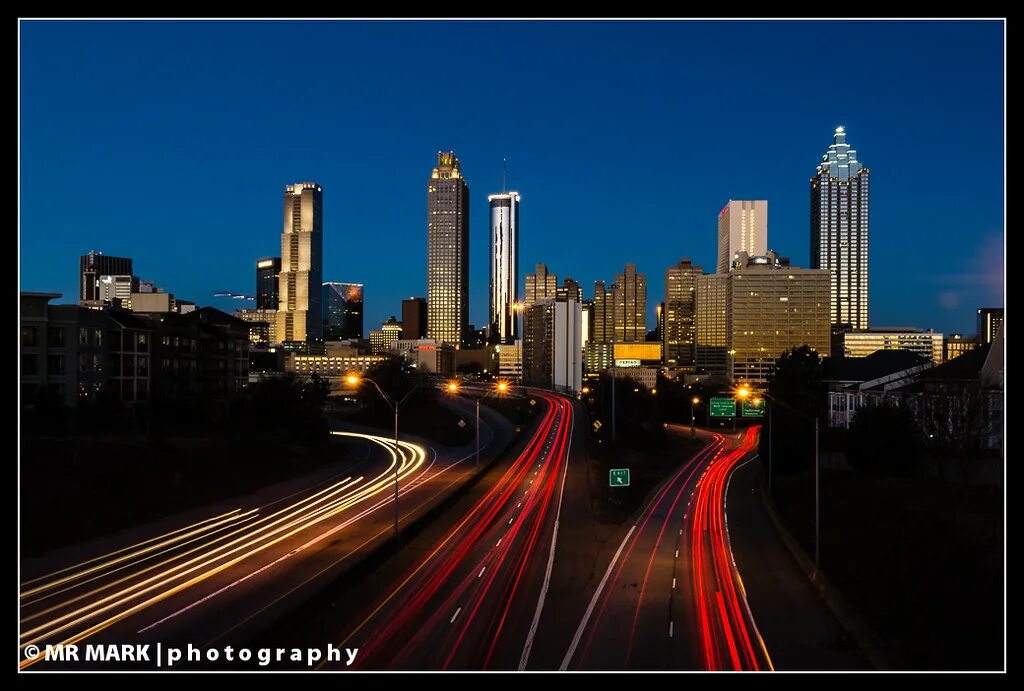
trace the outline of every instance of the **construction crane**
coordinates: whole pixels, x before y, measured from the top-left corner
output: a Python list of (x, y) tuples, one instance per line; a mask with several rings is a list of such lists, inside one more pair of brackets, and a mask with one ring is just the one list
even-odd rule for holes
[(248, 295), (226, 291), (218, 291), (214, 293), (214, 297), (227, 297), (233, 299), (251, 301), (255, 301), (254, 297)]

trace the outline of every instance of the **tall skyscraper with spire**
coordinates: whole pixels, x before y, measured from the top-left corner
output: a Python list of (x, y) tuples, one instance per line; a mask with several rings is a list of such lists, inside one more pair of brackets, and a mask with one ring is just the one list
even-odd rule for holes
[(842, 328), (861, 330), (868, 328), (869, 288), (869, 169), (858, 162), (856, 153), (846, 141), (846, 130), (841, 126), (835, 130), (833, 143), (824, 154), (815, 174), (810, 180), (811, 198), (810, 265), (812, 269), (829, 269), (831, 276), (830, 312), (832, 325)]
[(277, 315), (277, 338), (282, 342), (310, 342), (322, 340), (323, 317), (321, 307), (322, 285), (322, 189), (316, 182), (303, 182), (286, 186), (284, 196), (284, 220), (281, 247), (281, 267), (278, 280), (279, 303)]
[(504, 192), (488, 196), (490, 208), (490, 285), (489, 318), (491, 340), (503, 344), (512, 344), (519, 337), (514, 306), (518, 301), (519, 210), (520, 196), (517, 192)]
[(470, 336), (468, 327), (469, 285), (469, 190), (454, 151), (438, 152), (438, 162), (428, 182), (427, 285), (427, 337), (461, 347)]

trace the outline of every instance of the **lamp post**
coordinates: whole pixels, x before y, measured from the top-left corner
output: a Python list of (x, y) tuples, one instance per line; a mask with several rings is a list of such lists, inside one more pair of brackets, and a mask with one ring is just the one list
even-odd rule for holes
[(695, 408), (700, 402), (700, 397), (694, 397), (691, 401), (691, 438), (695, 438)]
[(460, 393), (475, 401), (476, 429), (476, 472), (479, 472), (480, 462), (480, 404), (482, 399), (492, 395), (502, 395), (508, 392), (510, 385), (504, 381), (498, 381), (493, 388), (486, 389), (482, 395), (476, 396), (469, 395), (467, 392), (462, 391), (459, 382), (452, 380), (446, 386), (446, 391), (451, 394), (456, 394)]
[(819, 422), (817, 416), (811, 416), (765, 393), (763, 393), (768, 413), (768, 435), (769, 447), (768, 472), (769, 490), (772, 486), (772, 424), (773, 412), (772, 407), (767, 405), (767, 401), (777, 404), (806, 419), (813, 419), (814, 425), (814, 478), (815, 512), (814, 561), (816, 568), (820, 568), (820, 473), (819, 450)]
[(394, 530), (396, 541), (399, 535), (399, 461), (398, 430), (399, 410), (406, 403), (415, 391), (419, 388), (420, 384), (416, 384), (402, 399), (396, 401), (386, 394), (376, 382), (369, 378), (351, 374), (346, 377), (346, 382), (350, 385), (356, 387), (363, 381), (370, 382), (392, 410), (394, 415), (394, 450), (395, 454), (394, 489)]

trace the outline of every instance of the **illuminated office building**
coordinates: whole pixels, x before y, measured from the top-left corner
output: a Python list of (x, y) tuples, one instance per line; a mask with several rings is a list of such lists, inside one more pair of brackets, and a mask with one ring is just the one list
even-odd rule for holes
[(527, 274), (525, 278), (525, 288), (524, 307), (528, 307), (543, 299), (553, 299), (556, 297), (557, 285), (557, 276), (548, 272), (547, 265), (540, 263), (535, 266), (535, 272), (532, 274)]
[(363, 326), (364, 286), (360, 284), (339, 282), (326, 282), (322, 284), (323, 340), (333, 341), (362, 338)]
[(614, 287), (614, 342), (633, 342), (644, 341), (647, 335), (646, 322), (647, 297), (646, 282), (646, 274), (637, 274), (635, 264), (627, 263), (623, 273), (617, 275)]
[(323, 340), (322, 286), (322, 189), (315, 181), (286, 185), (283, 201), (284, 219), (281, 246), (281, 268), (278, 281), (279, 297), (276, 336), (283, 342), (313, 342)]
[(665, 297), (662, 334), (663, 352), (665, 365), (669, 367), (691, 369), (695, 366), (695, 328), (696, 286), (698, 277), (704, 274), (702, 267), (696, 266), (688, 259), (682, 259), (665, 271)]
[(944, 356), (943, 349), (943, 334), (910, 327), (878, 327), (863, 331), (847, 332), (843, 334), (843, 354), (847, 357), (866, 357), (880, 350), (908, 350), (931, 360), (937, 365), (942, 364)]
[(469, 235), (470, 220), (469, 188), (461, 173), (459, 161), (453, 151), (438, 152), (438, 162), (428, 182), (427, 215), (428, 226), (427, 239), (427, 337), (460, 348), (469, 337), (468, 307), (469, 303)]
[(513, 307), (518, 301), (519, 210), (520, 196), (517, 192), (489, 195), (490, 215), (490, 285), (489, 318), (491, 338), (498, 343), (511, 344), (518, 338), (517, 316)]
[(767, 251), (767, 200), (730, 200), (722, 209), (718, 218), (718, 254), (717, 273), (727, 273), (731, 268), (733, 259), (738, 252), (745, 252), (751, 256), (764, 256)]
[(89, 253), (80, 257), (80, 293), (79, 300), (84, 301), (91, 301), (99, 299), (99, 278), (104, 275), (129, 276), (133, 274), (131, 258), (124, 258), (105, 255), (100, 252), (90, 251)]
[(1003, 322), (1004, 308), (979, 308), (977, 311), (977, 337), (980, 343), (984, 344), (993, 342), (999, 329)]
[(259, 259), (256, 264), (256, 309), (263, 310), (277, 310), (279, 305), (279, 294), (278, 283), (281, 266), (281, 257), (270, 257)]
[(868, 330), (869, 286), (869, 170), (857, 160), (856, 153), (847, 142), (844, 127), (837, 127), (833, 143), (822, 157), (815, 176), (810, 179), (811, 200), (810, 269), (827, 269), (831, 274), (830, 295), (830, 322), (835, 325), (856, 330)]

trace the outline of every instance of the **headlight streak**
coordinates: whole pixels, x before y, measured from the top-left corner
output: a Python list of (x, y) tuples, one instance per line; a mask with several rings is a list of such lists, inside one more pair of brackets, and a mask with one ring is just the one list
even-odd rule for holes
[[(386, 469), (370, 480), (347, 478), (257, 520), (254, 509), (243, 513), (238, 509), (28, 581), (24, 585), (40, 584), (21, 594), (22, 598), (64, 586), (61, 590), (25, 603), (32, 604), (151, 559), (172, 549), (200, 542), (183, 553), (170, 557), (22, 619), (24, 623), (58, 611), (163, 567), (167, 568), (133, 584), (22, 632), (22, 647), (48, 640), (115, 610), (113, 616), (70, 634), (62, 643), (66, 645), (82, 640), (129, 616), (209, 578), (232, 566), (379, 494), (389, 491), (393, 487), (396, 465), (399, 481), (419, 471), (426, 459), (426, 451), (418, 445), (400, 441), (397, 453), (393, 441), (383, 436), (340, 432), (331, 432), (336, 435), (364, 439), (385, 448), (392, 458)], [(38, 660), (21, 660), (20, 667), (26, 668)], [(143, 602), (138, 599), (159, 590)], [(232, 532), (215, 536), (228, 527)], [(189, 555), (196, 555), (184, 562), (179, 561)]]

